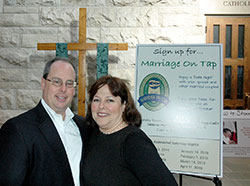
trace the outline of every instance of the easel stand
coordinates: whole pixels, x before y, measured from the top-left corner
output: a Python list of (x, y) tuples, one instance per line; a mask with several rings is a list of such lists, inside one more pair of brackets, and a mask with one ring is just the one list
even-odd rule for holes
[[(221, 181), (217, 176), (213, 178), (201, 177), (202, 176), (190, 175), (186, 175), (184, 176), (189, 176), (197, 178), (202, 179), (213, 181), (213, 182), (215, 185), (216, 186), (222, 186), (222, 182)], [(182, 186), (182, 176), (185, 174), (179, 174), (179, 186)]]

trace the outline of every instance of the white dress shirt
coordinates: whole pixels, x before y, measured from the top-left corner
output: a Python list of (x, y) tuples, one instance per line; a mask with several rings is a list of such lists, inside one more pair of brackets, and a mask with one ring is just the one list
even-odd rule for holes
[(42, 98), (41, 102), (48, 114), (52, 120), (58, 132), (64, 146), (69, 162), (75, 185), (76, 186), (80, 186), (80, 163), (82, 151), (82, 142), (80, 132), (78, 127), (72, 118), (74, 117), (74, 115), (72, 111), (68, 108), (67, 108), (65, 116), (65, 120), (63, 120), (62, 115), (57, 113), (47, 105), (45, 101)]

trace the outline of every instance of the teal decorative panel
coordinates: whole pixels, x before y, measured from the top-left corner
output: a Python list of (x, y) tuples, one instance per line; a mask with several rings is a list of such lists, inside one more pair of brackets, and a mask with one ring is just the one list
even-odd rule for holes
[(108, 43), (97, 43), (97, 79), (99, 79), (99, 78), (108, 74), (108, 55), (109, 47)]
[(63, 57), (68, 58), (68, 56), (67, 43), (56, 43), (56, 57)]

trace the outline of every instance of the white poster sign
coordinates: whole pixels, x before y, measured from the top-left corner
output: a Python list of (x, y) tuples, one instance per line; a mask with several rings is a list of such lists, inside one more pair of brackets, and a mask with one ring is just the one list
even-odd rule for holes
[(150, 45), (137, 45), (136, 72), (136, 83), (135, 98), (137, 106), (142, 115), (142, 128), (153, 141), (157, 148), (162, 158), (172, 172), (179, 173), (196, 175), (215, 176), (222, 177), (222, 110), (223, 106), (222, 87), (222, 44), (186, 45), (166, 45), (162, 44)]
[(250, 145), (250, 110), (224, 110), (223, 115), (223, 156), (226, 157), (250, 157), (250, 148), (249, 143)]

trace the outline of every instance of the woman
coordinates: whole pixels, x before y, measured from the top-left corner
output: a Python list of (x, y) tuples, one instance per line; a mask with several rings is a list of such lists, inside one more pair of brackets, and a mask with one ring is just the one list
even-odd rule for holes
[(124, 81), (118, 78), (110, 76), (104, 76), (97, 80), (91, 87), (89, 91), (89, 100), (87, 116), (86, 115), (87, 120), (93, 127), (93, 132), (85, 149), (83, 172), (83, 181), (85, 186), (137, 186), (142, 185), (173, 186), (177, 185), (175, 180), (171, 173), (165, 165), (152, 142), (139, 127), (141, 124), (141, 116), (136, 108), (132, 97)]

